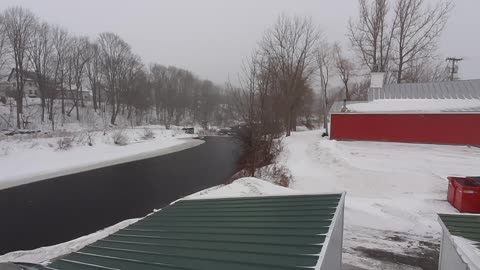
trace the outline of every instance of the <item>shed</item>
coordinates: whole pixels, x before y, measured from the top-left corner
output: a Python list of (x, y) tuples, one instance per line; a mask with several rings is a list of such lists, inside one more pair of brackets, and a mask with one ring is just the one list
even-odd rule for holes
[(439, 263), (439, 270), (449, 270), (453, 269), (458, 270), (480, 270), (480, 215), (464, 214), (439, 214), (439, 219), (442, 229), (442, 238)]
[(473, 145), (480, 145), (480, 80), (465, 81), (394, 84), (386, 85), (382, 88), (370, 88), (369, 93), (369, 102), (349, 103), (345, 109), (341, 110), (341, 103), (333, 104), (331, 111), (331, 138), (339, 140), (383, 141), (390, 142), (448, 144)]
[(207, 270), (223, 269), (236, 270), (256, 270), (301, 269), (308, 268), (320, 270), (341, 270), (342, 256), (344, 194), (324, 194), (320, 195), (302, 195), (253, 197), (180, 200), (132, 225), (52, 263), (46, 267), (53, 270), (126, 269), (174, 269)]

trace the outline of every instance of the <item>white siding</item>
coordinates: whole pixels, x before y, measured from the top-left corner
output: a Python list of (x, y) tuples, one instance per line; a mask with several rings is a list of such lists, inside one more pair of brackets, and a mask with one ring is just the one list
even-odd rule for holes
[(470, 270), (466, 264), (462, 259), (458, 253), (453, 243), (448, 231), (444, 228), (443, 229), (441, 246), (439, 266), (439, 270)]
[(343, 195), (339, 203), (336, 214), (332, 223), (333, 227), (331, 233), (330, 238), (327, 237), (324, 244), (324, 248), (326, 248), (326, 250), (323, 257), (323, 261), (320, 266), (319, 270), (341, 270), (342, 268), (343, 237), (344, 223), (344, 201), (345, 195)]

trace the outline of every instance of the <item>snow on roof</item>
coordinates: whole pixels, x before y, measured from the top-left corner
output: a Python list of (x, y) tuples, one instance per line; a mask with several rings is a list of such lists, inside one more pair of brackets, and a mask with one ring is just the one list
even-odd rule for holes
[(230, 197), (253, 196), (284, 195), (297, 195), (302, 193), (295, 190), (288, 188), (282, 187), (260, 179), (251, 177), (247, 177), (236, 180), (230, 184), (226, 185), (221, 185), (206, 189), (188, 196), (183, 199), (200, 199), (221, 198)]
[(356, 103), (347, 105), (348, 112), (480, 112), (480, 99), (380, 99), (365, 103)]

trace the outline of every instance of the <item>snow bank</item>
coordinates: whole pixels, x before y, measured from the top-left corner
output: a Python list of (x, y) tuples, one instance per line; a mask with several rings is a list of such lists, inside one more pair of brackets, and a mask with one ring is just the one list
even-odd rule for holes
[(453, 111), (480, 111), (480, 100), (476, 99), (379, 99), (381, 100), (376, 100), (366, 103), (351, 104), (347, 106), (348, 110), (352, 112), (430, 112)]
[(160, 129), (152, 129), (155, 137), (149, 140), (141, 139), (143, 129), (129, 129), (125, 131), (130, 141), (126, 146), (118, 146), (113, 143), (112, 135), (114, 131), (110, 131), (106, 136), (101, 132), (95, 132), (91, 134), (94, 141), (94, 146), (82, 145), (76, 145), (67, 150), (57, 150), (57, 138), (36, 138), (28, 140), (9, 139), (0, 141), (0, 189), (2, 189), (60, 176), (71, 174), (94, 169), (157, 156), (179, 151), (202, 144), (204, 141), (192, 139), (192, 135), (187, 135), (182, 132)]
[(291, 188), (301, 192), (314, 192), (318, 193), (346, 191), (345, 216), (344, 263), (350, 264), (368, 269), (403, 269), (367, 257), (357, 248), (367, 248), (411, 256), (412, 252), (422, 251), (426, 244), (438, 245), (440, 241), (441, 229), (437, 221), (437, 213), (455, 213), (456, 211), (446, 200), (448, 184), (446, 177), (450, 175), (480, 175), (480, 149), (475, 147), (369, 142), (339, 142), (322, 139), (319, 131), (296, 133), (285, 139), (285, 149), (280, 161), (290, 169), (294, 180)]
[(66, 255), (75, 251), (77, 251), (84, 247), (108, 236), (136, 222), (141, 219), (129, 219), (107, 228), (89, 235), (81, 237), (77, 239), (57, 245), (39, 248), (34, 250), (26, 251), (16, 251), (0, 256), (0, 262), (23, 262), (43, 264), (48, 264), (52, 260), (58, 257)]
[(237, 197), (258, 196), (279, 195), (298, 194), (301, 192), (293, 190), (289, 188), (282, 187), (260, 179), (251, 177), (245, 177), (237, 180), (230, 184), (216, 186), (193, 194), (186, 197), (183, 199), (205, 199), (229, 197)]

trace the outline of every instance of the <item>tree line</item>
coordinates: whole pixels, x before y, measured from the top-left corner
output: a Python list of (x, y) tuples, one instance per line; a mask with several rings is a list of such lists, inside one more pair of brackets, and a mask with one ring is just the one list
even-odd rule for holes
[[(212, 121), (223, 125), (228, 119), (228, 99), (225, 89), (207, 80), (202, 80), (190, 71), (175, 67), (166, 67), (159, 64), (145, 65), (128, 43), (115, 33), (107, 32), (101, 33), (93, 40), (88, 37), (75, 35), (61, 27), (44, 22), (29, 10), (21, 7), (9, 7), (0, 14), (0, 70), (12, 70), (14, 86), (10, 94), (16, 105), (16, 125), (18, 129), (27, 128), (29, 121), (24, 114), (26, 96), (25, 89), (26, 75), (33, 72), (38, 89), (41, 102), (40, 122), (50, 122), (52, 129), (55, 129), (57, 115), (64, 117), (74, 114), (78, 121), (81, 117), (81, 107), (88, 105), (93, 107), (95, 112), (108, 114), (110, 124), (115, 126), (119, 114), (138, 123), (153, 113), (155, 121), (168, 127), (172, 124), (178, 125), (182, 122), (198, 123), (207, 128)], [(87, 89), (91, 90), (91, 101), (85, 101), (82, 92)]]

